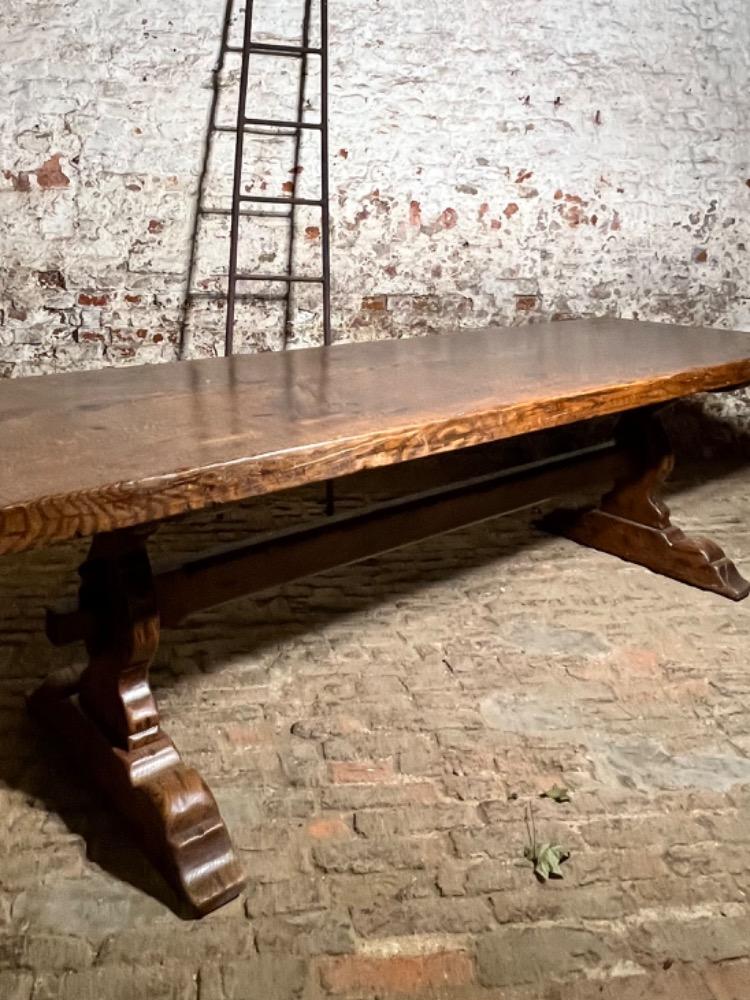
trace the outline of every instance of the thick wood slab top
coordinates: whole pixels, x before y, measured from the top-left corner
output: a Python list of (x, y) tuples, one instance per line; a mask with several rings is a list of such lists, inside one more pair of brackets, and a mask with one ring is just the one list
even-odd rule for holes
[(695, 393), (750, 382), (750, 334), (606, 319), (473, 331), (406, 340), (385, 341), (297, 351), (26, 378), (0, 382), (0, 552), (17, 551), (52, 540), (92, 534), (377, 466), (495, 440)]

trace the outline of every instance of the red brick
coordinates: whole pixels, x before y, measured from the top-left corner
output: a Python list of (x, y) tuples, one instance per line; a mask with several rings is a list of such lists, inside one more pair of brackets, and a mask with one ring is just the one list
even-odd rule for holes
[(710, 966), (703, 974), (706, 984), (715, 1000), (746, 1000), (750, 994), (750, 961), (742, 961)]
[(411, 935), (459, 934), (474, 934), (492, 930), (495, 925), (495, 919), (485, 898), (475, 897), (428, 897), (404, 898), (400, 892), (397, 899), (372, 899), (359, 906), (350, 907), (353, 926), (360, 936), (367, 938), (407, 937)]
[(352, 836), (353, 832), (351, 829), (341, 817), (314, 817), (307, 824), (306, 831), (309, 836), (317, 840), (327, 840), (343, 838)]
[(328, 883), (313, 876), (301, 876), (295, 873), (293, 878), (277, 882), (260, 882), (251, 889), (245, 902), (246, 914), (251, 917), (265, 916), (281, 913), (298, 913), (328, 909), (330, 901)]
[(441, 214), (441, 219), (440, 219), (442, 227), (446, 229), (450, 229), (454, 228), (458, 220), (458, 215), (455, 209), (448, 207)]
[(373, 957), (352, 955), (324, 961), (321, 967), (321, 977), (324, 988), (331, 994), (341, 995), (356, 991), (368, 995), (414, 996), (417, 992), (455, 986), (465, 986), (474, 982), (474, 969), (473, 960), (466, 952), (444, 952), (434, 954), (415, 956)]
[(447, 802), (387, 809), (369, 809), (357, 811), (355, 815), (355, 827), (359, 833), (368, 838), (389, 837), (396, 835), (427, 834), (431, 835), (440, 830), (456, 830), (479, 826), (481, 821), (476, 807), (469, 803)]
[(714, 916), (696, 920), (664, 919), (643, 922), (633, 929), (629, 937), (634, 949), (642, 954), (648, 954), (655, 962), (716, 963), (747, 958), (750, 947), (750, 917), (744, 916), (732, 917)]
[(16, 174), (9, 170), (4, 170), (3, 175), (6, 180), (10, 180), (14, 191), (28, 192), (30, 189), (29, 173), (25, 171), (20, 171)]
[(341, 761), (334, 761), (329, 764), (329, 771), (332, 782), (341, 784), (346, 783), (363, 784), (393, 781), (395, 776), (392, 765), (389, 761), (357, 762)]
[[(535, 989), (533, 993), (514, 994), (514, 1000), (583, 1000), (715, 1000), (700, 972), (681, 966), (675, 966), (667, 970), (649, 974), (640, 974), (609, 980), (604, 984), (599, 980), (570, 983), (563, 986), (552, 986), (541, 995)], [(748, 993), (744, 992), (735, 997), (731, 994), (719, 1000), (745, 1000)]]
[(521, 295), (516, 297), (516, 311), (532, 311), (537, 307), (538, 303), (537, 297), (533, 295)]
[(108, 302), (108, 296), (104, 294), (89, 293), (81, 292), (78, 297), (78, 304), (85, 306), (91, 306), (100, 307), (105, 306)]
[(373, 296), (362, 298), (362, 309), (372, 311), (387, 311), (387, 297), (384, 295)]
[(323, 808), (338, 811), (360, 810), (367, 808), (422, 804), (426, 805), (437, 802), (441, 797), (435, 783), (428, 781), (401, 781), (397, 783), (358, 784), (348, 783), (329, 786), (321, 790), (321, 803)]
[(42, 164), (35, 172), (39, 187), (44, 189), (51, 188), (61, 188), (66, 187), (70, 184), (70, 180), (60, 167), (61, 154), (55, 154)]
[(241, 749), (259, 745), (272, 743), (274, 739), (274, 733), (272, 727), (266, 723), (231, 723), (224, 726), (222, 730), (225, 739), (234, 747)]
[(317, 866), (327, 872), (349, 872), (357, 875), (398, 871), (403, 869), (418, 870), (435, 867), (446, 857), (447, 847), (442, 840), (433, 836), (408, 838), (391, 836), (378, 840), (365, 840), (361, 838), (323, 842), (313, 848), (314, 860)]
[(479, 937), (477, 949), (478, 977), (484, 986), (505, 988), (529, 984), (538, 987), (548, 981), (584, 979), (590, 969), (611, 970), (622, 960), (624, 952), (620, 940), (611, 931), (595, 930), (557, 925), (537, 926), (510, 925)]
[(52, 288), (66, 289), (67, 285), (64, 275), (57, 269), (37, 272), (37, 278), (38, 282), (41, 287)]

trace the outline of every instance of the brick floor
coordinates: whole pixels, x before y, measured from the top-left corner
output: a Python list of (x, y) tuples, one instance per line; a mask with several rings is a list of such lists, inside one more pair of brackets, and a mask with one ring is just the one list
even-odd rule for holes
[[(42, 636), (42, 607), (71, 586), (81, 544), (1, 560), (0, 780), (0, 996), (5, 1000), (256, 1000), (442, 997), (458, 1000), (750, 1000), (750, 602), (738, 606), (536, 532), (526, 512), (192, 618), (187, 628), (167, 635), (154, 677), (166, 724), (187, 759), (201, 769), (216, 793), (250, 879), (244, 897), (201, 922), (184, 922), (173, 911), (173, 898), (88, 789), (76, 781), (23, 713), (22, 695), (50, 669), (80, 653), (50, 650)], [(681, 524), (711, 533), (750, 571), (750, 473), (732, 472), (679, 489), (671, 503)], [(162, 530), (161, 549), (189, 552), (236, 534), (239, 527), (279, 525), (316, 500), (309, 495), (231, 511), (222, 521), (193, 519), (189, 530)], [(533, 810), (538, 840), (558, 842), (572, 851), (563, 882), (539, 886), (523, 857), (527, 810)], [(538, 795), (555, 782), (571, 788), (572, 802), (558, 805)]]

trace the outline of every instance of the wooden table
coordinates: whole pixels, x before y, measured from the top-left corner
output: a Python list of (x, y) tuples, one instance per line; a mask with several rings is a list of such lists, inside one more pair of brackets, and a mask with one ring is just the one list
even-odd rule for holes
[[(539, 501), (595, 479), (615, 484), (596, 508), (552, 515), (549, 529), (699, 587), (739, 600), (750, 587), (715, 543), (685, 536), (671, 521), (658, 493), (674, 462), (656, 411), (674, 398), (750, 383), (750, 334), (601, 319), (509, 329), (489, 329), (438, 336), (5, 381), (0, 392), (0, 552), (15, 552), (59, 540), (94, 535), (82, 574), (78, 608), (48, 614), (48, 634), (54, 643), (85, 640), (89, 664), (76, 675), (56, 675), (30, 698), (31, 707), (45, 724), (60, 733), (129, 821), (147, 852), (197, 913), (206, 913), (239, 893), (243, 876), (212, 795), (196, 771), (186, 766), (162, 728), (147, 676), (163, 628), (176, 625), (191, 612)], [(145, 542), (159, 521), (176, 515), (379, 466), (391, 465), (613, 413), (623, 413), (616, 441), (533, 465), (484, 475), (347, 516), (337, 516), (263, 542), (208, 555), (153, 575)]]

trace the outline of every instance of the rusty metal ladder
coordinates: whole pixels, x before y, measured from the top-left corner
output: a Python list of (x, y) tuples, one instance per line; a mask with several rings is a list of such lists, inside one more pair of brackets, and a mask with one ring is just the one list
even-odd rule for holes
[[(218, 62), (214, 71), (214, 93), (194, 224), (187, 284), (186, 318), (190, 300), (199, 298), (226, 299), (225, 355), (235, 353), (235, 321), (238, 302), (279, 301), (284, 302), (283, 341), (285, 348), (292, 328), (293, 290), (297, 283), (318, 284), (322, 290), (323, 343), (327, 345), (332, 341), (331, 318), (328, 116), (328, 21), (327, 0), (319, 0), (319, 43), (311, 46), (311, 20), (313, 0), (304, 0), (300, 45), (257, 41), (253, 40), (253, 19), (255, 0), (246, 0), (242, 45), (232, 45), (229, 39), (233, 0), (228, 0)], [(299, 60), (296, 118), (290, 120), (248, 116), (247, 102), (250, 61), (253, 54)], [(293, 140), (290, 196), (278, 197), (247, 193), (243, 190), (243, 163), (247, 134), (273, 137), (284, 136)], [(282, 273), (239, 271), (240, 221), (244, 218), (288, 219), (286, 266)], [(192, 289), (194, 275), (198, 228), (201, 219), (209, 216), (230, 216), (229, 252), (226, 294), (198, 292)], [(206, 206), (205, 181), (211, 138), (220, 131), (236, 134), (231, 208)], [(318, 207), (321, 212), (321, 274), (313, 276), (294, 274), (297, 227), (296, 209), (301, 206)], [(219, 80), (227, 55), (240, 55), (241, 63), (236, 121), (234, 125), (217, 124)], [(306, 131), (319, 134), (321, 188), (319, 197), (312, 199), (297, 196), (303, 135)], [(320, 59), (320, 122), (309, 122), (304, 118), (310, 58)], [(243, 291), (237, 287), (250, 282), (282, 284), (285, 290), (280, 294), (259, 294)], [(183, 333), (183, 352), (186, 339)]]

